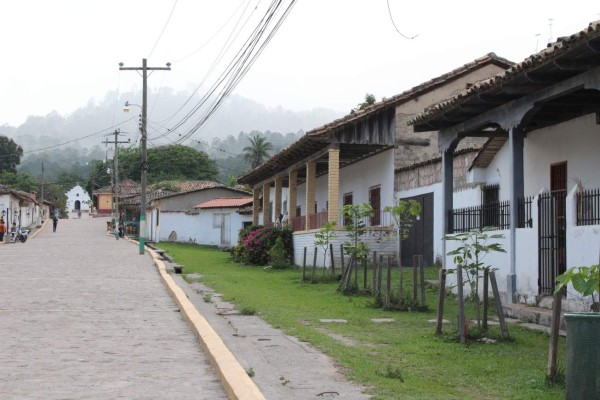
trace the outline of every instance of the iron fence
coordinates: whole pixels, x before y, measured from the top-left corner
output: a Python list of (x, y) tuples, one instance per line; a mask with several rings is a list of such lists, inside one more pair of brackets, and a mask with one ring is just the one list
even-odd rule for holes
[(450, 229), (451, 233), (459, 233), (482, 229), (485, 227), (494, 227), (500, 230), (508, 229), (510, 225), (510, 205), (509, 201), (504, 201), (500, 202), (492, 202), (488, 204), (451, 210), (450, 213)]
[(593, 189), (591, 190), (586, 190), (579, 192), (576, 196), (577, 217), (576, 226), (595, 225), (600, 225), (600, 189)]
[(523, 198), (519, 198), (517, 204), (518, 219), (518, 223), (517, 228), (530, 228), (533, 226), (532, 215), (531, 209), (533, 196)]

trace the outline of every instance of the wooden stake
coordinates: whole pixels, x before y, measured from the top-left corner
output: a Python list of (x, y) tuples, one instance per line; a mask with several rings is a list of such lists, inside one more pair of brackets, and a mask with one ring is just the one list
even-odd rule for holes
[(345, 268), (344, 251), (343, 244), (340, 244), (340, 256), (341, 262), (342, 276), (344, 276), (345, 272)]
[(372, 269), (372, 290), (373, 294), (375, 294), (377, 290), (376, 283), (377, 285), (377, 270), (378, 266), (377, 259), (377, 252), (375, 251), (373, 252)]
[(484, 279), (483, 286), (483, 316), (482, 329), (487, 331), (488, 327), (488, 320), (489, 298), (489, 270), (484, 268), (484, 272), (483, 279)]
[(553, 310), (550, 331), (550, 341), (549, 346), (547, 375), (552, 381), (556, 381), (557, 367), (557, 363), (558, 343), (560, 324), (562, 301), (562, 291), (560, 291), (554, 295), (553, 304)]
[(502, 332), (502, 336), (505, 340), (510, 337), (507, 325), (504, 317), (501, 299), (499, 293), (494, 271), (490, 271), (489, 275), (495, 302), (497, 315), (499, 320), (500, 326)]
[(439, 274), (439, 280), (438, 301), (438, 305), (436, 331), (438, 335), (442, 334), (442, 329), (444, 309), (445, 292), (446, 278), (446, 269), (440, 269)]
[(311, 280), (313, 284), (314, 283), (316, 282), (316, 270), (317, 256), (317, 252), (318, 250), (316, 246), (314, 249), (313, 263), (312, 274)]
[(423, 256), (419, 254), (419, 261), (420, 279), (421, 303), (421, 307), (425, 307), (427, 306), (426, 302), (425, 283), (425, 266), (423, 262)]
[(329, 246), (330, 248), (330, 257), (331, 265), (332, 275), (335, 276), (335, 267), (334, 258), (333, 249), (333, 245), (331, 242)]
[(306, 265), (307, 251), (307, 247), (304, 247), (303, 258), (302, 276), (303, 283), (306, 279)]
[(466, 343), (465, 316), (464, 304), (463, 283), (463, 272), (462, 267), (459, 263), (457, 266), (457, 284), (458, 300), (457, 298), (458, 306), (458, 327), (460, 339), (460, 343)]
[(391, 303), (391, 275), (392, 267), (390, 262), (390, 258), (388, 256), (387, 265), (387, 273), (386, 294), (386, 307), (389, 307)]
[(418, 291), (418, 264), (419, 260), (418, 259), (418, 255), (413, 255), (413, 303), (417, 303)]

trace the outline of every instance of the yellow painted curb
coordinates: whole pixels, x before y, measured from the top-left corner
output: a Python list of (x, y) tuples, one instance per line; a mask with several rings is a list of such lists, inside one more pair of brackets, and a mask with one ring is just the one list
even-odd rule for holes
[[(180, 287), (174, 281), (167, 272), (164, 264), (159, 258), (158, 254), (147, 247), (146, 250), (152, 257), (168, 290), (197, 336), (201, 345), (218, 375), (230, 400), (267, 400), (241, 365), (209, 323), (197, 310)], [(132, 242), (138, 242), (128, 239)]]
[(33, 233), (29, 238), (32, 239), (36, 236), (37, 236), (38, 233), (42, 231), (48, 222), (49, 220), (47, 219), (42, 225), (42, 226)]

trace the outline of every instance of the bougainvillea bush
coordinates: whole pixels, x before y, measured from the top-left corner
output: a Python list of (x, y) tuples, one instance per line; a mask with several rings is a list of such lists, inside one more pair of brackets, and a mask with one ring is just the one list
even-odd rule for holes
[(285, 228), (256, 226), (252, 226), (240, 230), (238, 241), (238, 245), (232, 249), (232, 256), (234, 261), (261, 266), (269, 264), (270, 252), (271, 248), (275, 245), (276, 239), (280, 236), (283, 242), (286, 256), (289, 260), (293, 252), (292, 237), (291, 229)]

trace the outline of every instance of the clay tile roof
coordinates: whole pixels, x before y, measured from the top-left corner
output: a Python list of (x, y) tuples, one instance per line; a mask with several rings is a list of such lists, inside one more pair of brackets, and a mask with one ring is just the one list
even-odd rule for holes
[(220, 208), (235, 208), (245, 206), (253, 202), (253, 197), (241, 197), (239, 198), (216, 198), (199, 204), (193, 207), (197, 209)]
[(570, 36), (558, 38), (556, 42), (549, 43), (546, 48), (541, 51), (530, 56), (521, 62), (490, 78), (477, 83), (466, 90), (444, 101), (426, 108), (423, 112), (408, 121), (408, 125), (418, 125), (433, 119), (444, 111), (458, 106), (466, 100), (488, 90), (498, 87), (504, 84), (519, 75), (527, 72), (547, 63), (557, 59), (578, 44), (590, 39), (596, 37), (600, 34), (600, 20), (589, 23), (587, 28)]
[(204, 180), (206, 181), (171, 181), (161, 182), (151, 185), (151, 190), (156, 190), (165, 187), (171, 187), (175, 188), (178, 192), (185, 192), (216, 187), (222, 185), (217, 182)]

